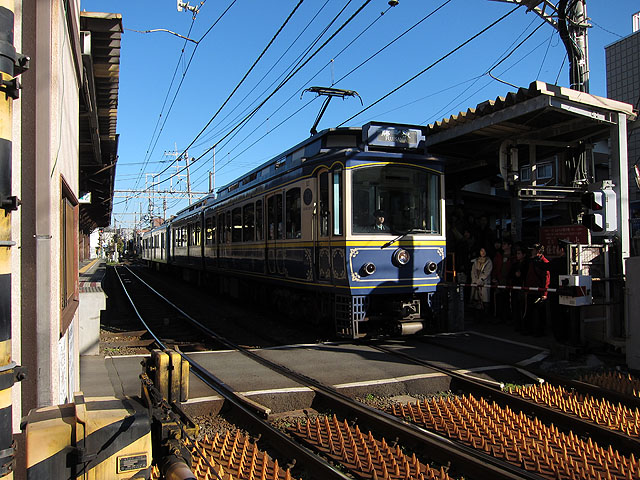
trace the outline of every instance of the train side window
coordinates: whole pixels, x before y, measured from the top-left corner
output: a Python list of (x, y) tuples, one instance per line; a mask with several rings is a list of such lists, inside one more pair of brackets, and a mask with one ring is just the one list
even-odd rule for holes
[(275, 209), (275, 196), (272, 196), (267, 199), (267, 214), (268, 236), (268, 240), (275, 240), (275, 224), (276, 220)]
[(254, 204), (253, 203), (243, 206), (243, 241), (249, 242), (254, 240), (255, 222), (255, 215)]
[(231, 241), (231, 232), (232, 228), (231, 215), (231, 211), (227, 211), (226, 213), (225, 211), (225, 231), (224, 236), (225, 234), (224, 242), (226, 243), (230, 243)]
[(218, 244), (223, 243), (224, 243), (224, 220), (225, 216), (222, 212), (218, 217)]
[(212, 243), (213, 233), (212, 223), (213, 219), (211, 217), (207, 217), (205, 220), (205, 245), (209, 245)]
[(276, 197), (275, 211), (276, 215), (277, 235), (277, 239), (284, 239), (283, 216), (283, 195), (279, 193)]
[(343, 230), (342, 199), (342, 169), (333, 171), (333, 235), (342, 235)]
[(236, 242), (242, 242), (242, 212), (240, 207), (232, 209), (232, 236), (231, 241), (235, 243)]
[(319, 190), (320, 188), (319, 205), (320, 225), (319, 230), (321, 236), (325, 237), (329, 235), (330, 214), (329, 211), (329, 172), (322, 172), (319, 177), (320, 183)]
[(286, 213), (285, 217), (286, 223), (286, 239), (301, 238), (301, 219), (300, 188), (297, 187), (289, 189), (286, 193), (285, 202)]
[(263, 232), (263, 204), (262, 200), (256, 201), (255, 224), (255, 228), (256, 240), (260, 241), (264, 239)]
[(198, 222), (194, 224), (194, 245), (199, 246), (201, 245), (201, 226), (200, 222)]

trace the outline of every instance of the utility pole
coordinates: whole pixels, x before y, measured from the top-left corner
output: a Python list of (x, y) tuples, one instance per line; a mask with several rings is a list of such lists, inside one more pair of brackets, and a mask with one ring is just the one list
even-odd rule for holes
[(212, 157), (213, 165), (212, 170), (210, 174), (209, 181), (209, 192), (213, 192), (215, 188), (215, 171), (216, 167), (215, 150), (215, 145), (212, 149), (213, 152)]
[(187, 192), (189, 204), (190, 205), (192, 204), (192, 200), (191, 189), (190, 180), (189, 163), (190, 157), (189, 159), (188, 152), (185, 157), (186, 165), (186, 170), (187, 188)]
[(556, 7), (550, 0), (537, 1), (533, 0), (491, 0), (526, 6), (527, 12), (532, 11), (557, 30), (565, 46), (569, 60), (570, 88), (587, 93), (589, 92), (589, 62), (587, 29), (591, 26), (587, 21), (586, 0), (574, 0), (569, 5), (569, 0), (559, 0)]

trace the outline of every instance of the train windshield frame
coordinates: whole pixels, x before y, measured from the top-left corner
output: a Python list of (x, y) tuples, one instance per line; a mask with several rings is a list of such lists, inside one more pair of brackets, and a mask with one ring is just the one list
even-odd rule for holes
[[(416, 166), (392, 164), (359, 166), (351, 171), (352, 201), (352, 234), (400, 234), (408, 232), (441, 235), (441, 173)], [(384, 217), (384, 228), (377, 224), (379, 215)]]

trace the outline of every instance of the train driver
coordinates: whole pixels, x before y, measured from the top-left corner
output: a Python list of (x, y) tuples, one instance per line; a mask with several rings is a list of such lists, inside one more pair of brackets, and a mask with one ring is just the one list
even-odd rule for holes
[(385, 231), (389, 231), (389, 227), (385, 223), (385, 214), (383, 210), (379, 209), (374, 211), (373, 215), (376, 219), (374, 225), (372, 225), (372, 229), (374, 232)]

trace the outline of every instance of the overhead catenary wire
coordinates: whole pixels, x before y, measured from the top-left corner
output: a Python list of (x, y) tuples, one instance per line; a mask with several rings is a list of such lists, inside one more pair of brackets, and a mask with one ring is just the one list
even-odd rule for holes
[[(154, 140), (160, 124), (169, 95), (173, 86), (174, 81), (184, 55), (187, 41), (185, 40), (179, 56), (166, 94), (150, 140), (146, 151), (142, 166), (139, 171), (140, 177), (145, 169), (153, 151), (151, 150), (152, 144), (155, 148)], [(191, 34), (195, 21), (195, 17), (193, 17), (187, 36)], [(136, 189), (139, 183), (139, 178), (134, 185), (134, 189)]]
[[(287, 18), (249, 69), (227, 98), (214, 114), (203, 128), (182, 152), (181, 156), (185, 154), (188, 150), (202, 134), (204, 132), (230, 100), (244, 82), (248, 76), (271, 46), (298, 9), (305, 0), (299, 0), (299, 1)], [(161, 174), (167, 171), (170, 166), (168, 166), (159, 173)], [(208, 153), (209, 149), (204, 154)]]
[[(460, 98), (483, 78), (489, 75), (486, 72), (467, 81), (474, 81), (471, 85), (467, 86), (463, 91), (451, 100), (443, 107), (434, 114), (429, 117), (438, 119), (457, 101), (460, 100), (454, 108), (455, 110), (462, 104), (466, 103), (469, 99), (473, 97), (492, 83), (491, 79), (479, 88), (475, 90), (464, 98), (461, 101)], [(546, 38), (544, 41), (539, 44), (513, 64), (498, 74), (498, 75), (502, 75), (523, 61), (543, 44), (547, 42)], [(429, 120), (428, 119), (420, 123), (423, 124), (427, 124)], [(550, 35), (552, 39), (554, 34)], [(492, 70), (495, 67), (491, 67)]]
[[(221, 170), (237, 158), (243, 153), (253, 146), (259, 141), (264, 138), (274, 130), (281, 126), (284, 123), (302, 110), (302, 109), (307, 107), (311, 102), (309, 102), (299, 109), (285, 119), (268, 132), (264, 134), (258, 139), (252, 143), (241, 152), (237, 155), (221, 165), (218, 171)], [(461, 85), (470, 81), (476, 80), (481, 78), (486, 75), (489, 70), (492, 70), (501, 64), (505, 60), (511, 56), (518, 48), (540, 28), (544, 24), (541, 24), (526, 38), (515, 47), (501, 60), (496, 60), (496, 63), (481, 75), (479, 75), (457, 85)], [(405, 34), (414, 28), (452, 0), (449, 0), (431, 12), (421, 20), (408, 29), (402, 34), (397, 36), (394, 40), (390, 42), (377, 52), (373, 55), (368, 58), (367, 61), (369, 60), (403, 36)], [(341, 78), (341, 80), (353, 73), (356, 69), (361, 67), (366, 62), (362, 62), (360, 65)], [(532, 53), (535, 49), (526, 55), (520, 60), (506, 70), (505, 72), (510, 69), (525, 58)], [(499, 57), (501, 57), (518, 41), (517, 38), (505, 52)], [(442, 91), (446, 91), (454, 87), (449, 87)], [(533, 19), (530, 25), (534, 23), (536, 19)], [(424, 98), (427, 98), (436, 94), (432, 94)], [(524, 32), (520, 35), (520, 36), (524, 35)], [(538, 45), (536, 49), (540, 46)]]
[[(402, 37), (425, 20), (453, 0), (446, 0), (444, 3), (428, 14), (404, 32), (396, 37), (386, 45), (338, 80), (339, 81), (343, 80)], [(305, 108), (317, 99), (315, 98), (310, 101), (298, 109), (243, 150), (237, 155), (219, 167), (218, 171), (233, 161), (246, 151)], [(388, 12), (392, 6), (390, 6), (375, 19), (335, 55), (333, 56), (332, 61), (339, 56)], [(297, 96), (298, 89), (279, 107), (273, 113), (267, 117), (267, 119), (282, 108), (293, 98)], [(324, 70), (331, 62), (325, 65), (308, 80), (303, 84), (306, 85)], [(239, 147), (253, 132), (248, 135), (235, 147), (230, 152)], [(204, 177), (198, 177), (197, 181), (201, 181)], [(260, 125), (262, 125), (268, 120), (264, 120)]]
[[(139, 176), (134, 185), (134, 190), (138, 188), (139, 183), (142, 177), (142, 173), (146, 168), (164, 128), (165, 125), (187, 73), (199, 45), (234, 5), (237, 0), (233, 0), (222, 13), (217, 18), (202, 36), (197, 41), (186, 68), (183, 66), (183, 72), (181, 80), (176, 90), (170, 106), (165, 116), (159, 131), (158, 126), (162, 118), (165, 107), (179, 67), (184, 58), (184, 54), (187, 42), (186, 39), (180, 54), (170, 84), (164, 99), (162, 107), (145, 155), (144, 164), (139, 171)], [(196, 17), (194, 14), (187, 37), (191, 34)], [(201, 8), (207, 0), (203, 0), (200, 5)], [(159, 132), (156, 138), (156, 132)]]
[(505, 19), (517, 10), (521, 6), (519, 5), (505, 14), (477, 33), (453, 49), (407, 80), (387, 93), (371, 104), (358, 112), (337, 126), (342, 126), (384, 100), (431, 69), (484, 33)]
[[(452, 1), (453, 0), (447, 0), (430, 12), (420, 20), (407, 29), (354, 68), (340, 78), (335, 84), (345, 79), (397, 41)], [(325, 65), (308, 80), (303, 84), (306, 85), (324, 70), (332, 61), (340, 56), (349, 47), (388, 12), (392, 6), (390, 6), (379, 16), (357, 35), (334, 56), (330, 62)], [(309, 105), (311, 101), (290, 115), (272, 129), (263, 135), (257, 140), (252, 143), (240, 153), (219, 167), (218, 171), (230, 163), (243, 153), (253, 146), (259, 141), (264, 138)], [(279, 107), (267, 117), (267, 119), (282, 108), (293, 98), (297, 96), (298, 89)], [(253, 132), (240, 141), (242, 144)], [(261, 125), (265, 124), (266, 120), (259, 124)], [(239, 147), (240, 144), (235, 147), (231, 151)], [(198, 181), (202, 179), (202, 177), (198, 177)]]
[[(298, 55), (294, 61), (268, 86), (258, 95), (258, 98), (251, 103), (239, 114), (232, 120), (230, 125), (223, 126), (220, 130), (225, 130), (234, 124), (264, 95), (285, 75), (287, 71), (291, 71), (299, 62), (314, 46), (343, 12), (351, 1), (349, 0), (343, 7), (322, 30), (309, 46), (305, 47), (304, 51)], [(297, 42), (330, 1), (326, 0), (325, 2), (312, 18), (285, 50), (278, 59), (247, 94), (245, 98), (250, 96), (255, 90), (267, 77)], [(209, 135), (202, 138), (200, 142), (193, 145), (193, 147), (198, 147), (210, 142), (210, 139), (218, 133), (212, 131)], [(229, 112), (222, 118), (221, 122), (223, 122), (233, 114), (243, 102), (240, 102)]]
[[(148, 155), (150, 157), (155, 149), (171, 111), (172, 110), (185, 78), (194, 58), (196, 52), (200, 44), (227, 13), (238, 0), (233, 0), (221, 14), (217, 18), (202, 36), (198, 40), (193, 50), (174, 95), (167, 112), (163, 120), (159, 131), (152, 148)], [(163, 111), (170, 91), (170, 87), (163, 105)], [(174, 78), (177, 71), (177, 66), (174, 74)], [(162, 110), (161, 113), (158, 122), (162, 116)]]
[[(246, 122), (263, 106), (287, 83), (313, 58), (359, 14), (372, 0), (366, 0), (331, 36), (308, 58), (296, 70), (292, 72), (257, 106), (239, 122), (217, 142), (206, 150), (199, 156), (193, 159), (192, 165), (201, 159)], [(163, 183), (169, 180), (183, 171), (186, 167), (181, 170), (158, 182)], [(202, 130), (195, 139), (191, 142), (189, 146), (193, 144), (202, 133)]]
[[(366, 27), (357, 35), (335, 55), (333, 57), (331, 61), (321, 67), (312, 77), (307, 80), (298, 88), (277, 108), (272, 113), (268, 115), (266, 119), (261, 123), (257, 126), (262, 126), (270, 118), (276, 113), (280, 110), (290, 101), (298, 96), (298, 94), (303, 87), (307, 85), (321, 73), (332, 61), (340, 56), (350, 46), (376, 23), (380, 20), (384, 14), (390, 10), (391, 6), (390, 6), (377, 17)], [(309, 102), (299, 109), (296, 110), (293, 115), (288, 116), (285, 120), (287, 120), (291, 118), (309, 105), (316, 98)], [(237, 145), (229, 151), (231, 152), (237, 148), (255, 132), (253, 132), (248, 135)], [(283, 124), (282, 122), (268, 132), (260, 137), (261, 139), (264, 138), (272, 131)], [(235, 134), (228, 139), (222, 147), (223, 149), (235, 135)], [(342, 13), (343, 9), (338, 15), (338, 16)], [(250, 145), (255, 145), (255, 142)], [(245, 149), (243, 152), (247, 150)]]
[[(300, 63), (304, 59), (304, 55), (308, 54), (328, 30), (343, 13), (351, 2), (351, 0), (349, 0), (332, 19), (327, 26), (326, 25), (307, 48), (295, 59), (293, 63), (288, 66), (284, 73), (277, 78), (258, 96), (261, 97), (280, 80), (284, 76), (286, 78)], [(259, 100), (257, 99), (244, 109), (241, 114), (234, 119), (234, 122), (236, 122)], [(297, 93), (295, 93), (279, 107), (276, 112), (286, 104), (289, 100), (297, 95)], [(232, 124), (222, 128), (225, 129), (232, 128)], [(240, 129), (242, 129), (247, 123), (246, 121)], [(255, 115), (255, 111), (251, 116)], [(236, 133), (231, 138), (235, 137)]]

